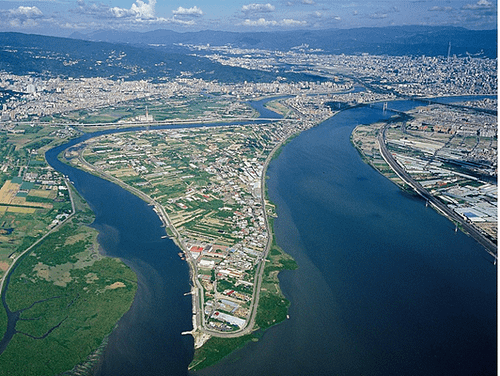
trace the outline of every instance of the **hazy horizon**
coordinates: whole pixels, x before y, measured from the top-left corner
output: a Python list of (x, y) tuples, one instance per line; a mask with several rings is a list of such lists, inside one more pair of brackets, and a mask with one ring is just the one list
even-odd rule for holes
[(292, 0), (265, 1), (253, 3), (249, 1), (202, 0), (158, 2), (154, 0), (110, 0), (106, 2), (85, 0), (10, 0), (0, 2), (0, 31), (18, 32), (56, 36), (68, 36), (75, 32), (88, 33), (98, 30), (132, 31), (145, 32), (160, 29), (171, 30), (177, 32), (193, 32), (206, 30), (239, 32), (300, 30), (347, 29), (366, 27), (409, 26), (456, 26), (474, 30), (497, 29), (497, 2), (488, 0), (425, 0), (403, 1), (388, 0), (361, 2), (352, 1)]

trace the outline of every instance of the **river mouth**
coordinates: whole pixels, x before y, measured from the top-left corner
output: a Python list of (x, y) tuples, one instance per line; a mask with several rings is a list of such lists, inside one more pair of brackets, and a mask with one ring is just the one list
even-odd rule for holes
[[(356, 123), (380, 120), (382, 110), (363, 108), (347, 111), (300, 135), (287, 145), (269, 168), (269, 193), (279, 209), (275, 227), (278, 244), (299, 262), (299, 271), (281, 273), (282, 289), (291, 302), (290, 319), (266, 332), (259, 342), (251, 343), (219, 365), (199, 373), (240, 375), (369, 374), (434, 374), (448, 370), (452, 374), (464, 374), (460, 369), (472, 370), (472, 364), (483, 364), (486, 371), (497, 367), (491, 356), (496, 352), (495, 327), (496, 273), (488, 262), (481, 259), (476, 243), (461, 234), (454, 234), (452, 224), (401, 191), (363, 163), (349, 142), (349, 135)], [(183, 295), (190, 290), (188, 265), (177, 256), (179, 249), (168, 239), (164, 239), (165, 231), (156, 213), (143, 201), (113, 184), (60, 163), (55, 149), (47, 158), (56, 169), (69, 176), (96, 214), (94, 225), (101, 233), (99, 240), (107, 255), (121, 258), (138, 273), (139, 285), (133, 305), (110, 337), (98, 375), (185, 375), (193, 353), (193, 338), (179, 334), (191, 328), (191, 297)], [(465, 340), (477, 348), (457, 365), (456, 354), (464, 354), (470, 349)], [(436, 336), (426, 338), (433, 329)]]

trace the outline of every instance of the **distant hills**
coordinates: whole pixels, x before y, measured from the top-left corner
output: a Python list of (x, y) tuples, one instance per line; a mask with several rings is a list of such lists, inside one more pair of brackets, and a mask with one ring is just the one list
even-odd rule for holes
[[(136, 80), (143, 79), (167, 79), (181, 76), (200, 78), (222, 82), (273, 82), (276, 78), (276, 73), (225, 66), (201, 57), (192, 56), (185, 53), (174, 52), (161, 49), (154, 49), (145, 45), (133, 45), (121, 43), (99, 42), (75, 39), (16, 33), (0, 33), (0, 70), (17, 75), (29, 74), (42, 77), (106, 77), (114, 79)], [(293, 81), (312, 79), (310, 75), (288, 72), (280, 72), (281, 76)], [(314, 77), (315, 81), (322, 78)]]
[(96, 31), (86, 35), (77, 33), (72, 34), (71, 38), (96, 41), (102, 41), (135, 45), (161, 45), (165, 48), (171, 48), (177, 43), (190, 44), (231, 45), (235, 47), (266, 49), (286, 51), (302, 44), (306, 44), (313, 49), (322, 49), (325, 53), (340, 54), (357, 54), (362, 53), (396, 55), (409, 55), (446, 56), (451, 42), (451, 53), (458, 56), (477, 55), (493, 58), (497, 57), (497, 30), (470, 30), (458, 27), (396, 26), (395, 27), (315, 30), (308, 30), (281, 32), (235, 32), (207, 31), (180, 33), (168, 30), (160, 30), (145, 32)]
[(0, 71), (21, 75), (29, 74), (42, 77), (104, 77), (129, 80), (148, 79), (161, 80), (184, 76), (229, 82), (273, 82), (278, 75), (292, 81), (311, 80), (322, 80), (322, 78), (301, 73), (286, 72), (284, 68), (277, 72), (269, 72), (222, 65), (202, 57), (192, 55), (190, 51), (180, 44), (229, 45), (236, 47), (287, 51), (295, 47), (308, 45), (308, 49), (321, 50), (315, 53), (350, 54), (368, 53), (372, 54), (446, 56), (451, 42), (451, 53), (460, 56), (470, 55), (493, 58), (497, 56), (497, 30), (476, 31), (453, 27), (436, 27), (406, 26), (400, 27), (316, 30), (306, 31), (241, 33), (214, 31), (179, 33), (167, 30), (158, 30), (144, 33), (134, 32), (98, 31), (86, 35), (74, 33), (71, 38), (64, 38), (16, 33), (0, 33)]

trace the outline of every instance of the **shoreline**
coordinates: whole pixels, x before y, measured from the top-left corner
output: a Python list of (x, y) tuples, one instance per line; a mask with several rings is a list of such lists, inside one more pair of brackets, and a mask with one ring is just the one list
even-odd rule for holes
[[(269, 201), (266, 195), (266, 188), (267, 170), (270, 162), (275, 159), (283, 145), (301, 133), (305, 129), (299, 129), (284, 139), (276, 143), (269, 152), (264, 161), (260, 178), (260, 202), (268, 236), (262, 259), (257, 265), (257, 270), (255, 274), (254, 286), (249, 314), (246, 318), (245, 326), (232, 332), (218, 332), (210, 330), (204, 327), (203, 298), (204, 291), (197, 276), (197, 267), (189, 256), (186, 246), (182, 241), (179, 233), (173, 225), (171, 220), (164, 207), (150, 196), (107, 173), (99, 170), (84, 160), (83, 155), (83, 149), (79, 152), (76, 161), (77, 167), (116, 184), (137, 196), (150, 205), (162, 223), (162, 227), (165, 227), (166, 236), (172, 240), (179, 250), (179, 255), (188, 262), (191, 288), (187, 294), (192, 295), (192, 319), (193, 329), (181, 333), (184, 335), (189, 334), (193, 336), (195, 350), (201, 348), (211, 337), (217, 337), (222, 339), (239, 338), (250, 334), (257, 330), (256, 319), (259, 309), (259, 300), (263, 281), (269, 252), (273, 245), (274, 236), (266, 208)], [(278, 280), (276, 290), (280, 292)], [(230, 352), (235, 351), (234, 347)]]
[[(202, 346), (208, 339), (211, 334), (219, 335), (219, 332), (211, 332), (204, 328), (200, 316), (202, 308), (199, 303), (201, 287), (195, 274), (196, 268), (188, 256), (187, 258), (187, 250), (180, 240), (180, 236), (177, 230), (173, 225), (163, 206), (149, 196), (138, 189), (129, 185), (115, 177), (104, 172), (98, 170), (92, 165), (86, 162), (82, 155), (82, 151), (79, 152), (77, 167), (82, 168), (88, 172), (116, 184), (122, 188), (137, 196), (150, 205), (157, 215), (165, 228), (166, 236), (173, 241), (185, 257), (188, 263), (190, 271), (191, 290), (190, 291), (194, 305), (193, 314), (193, 330), (184, 332), (184, 334), (192, 334), (195, 339), (200, 338), (197, 342), (197, 346)], [(261, 202), (263, 209), (263, 214), (269, 236), (267, 241), (265, 253), (263, 259), (265, 259), (272, 244), (273, 234), (270, 232), (268, 216), (265, 210), (265, 184), (267, 167), (281, 147), (287, 142), (302, 131), (298, 131), (287, 138), (277, 143), (269, 153), (265, 161), (262, 172), (261, 181)], [(254, 301), (247, 325), (241, 329), (230, 333), (223, 333), (223, 338), (230, 338), (241, 337), (254, 331), (255, 319), (257, 312), (260, 289), (257, 285), (261, 283), (265, 263), (259, 265), (259, 271), (256, 275), (257, 284), (252, 296), (252, 301)], [(129, 130), (134, 133), (137, 130)], [(170, 234), (167, 229), (173, 232)]]

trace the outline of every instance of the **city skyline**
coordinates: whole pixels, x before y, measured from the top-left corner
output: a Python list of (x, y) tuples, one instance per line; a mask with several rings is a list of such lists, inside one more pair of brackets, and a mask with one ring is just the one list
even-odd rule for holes
[(253, 2), (249, 0), (228, 1), (222, 0), (203, 0), (160, 2), (153, 0), (113, 0), (103, 1), (81, 0), (48, 0), (20, 1), (12, 0), (0, 2), (0, 31), (18, 32), (59, 36), (68, 36), (75, 32), (86, 33), (102, 29), (144, 31), (159, 29), (168, 29), (180, 32), (188, 32), (204, 30), (239, 31), (275, 31), (305, 29), (316, 29), (400, 26), (406, 25), (453, 26), (464, 27), (470, 29), (495, 29), (497, 25), (497, 2), (488, 0), (419, 0), (402, 2), (391, 0), (360, 2), (353, 1), (289, 0)]

